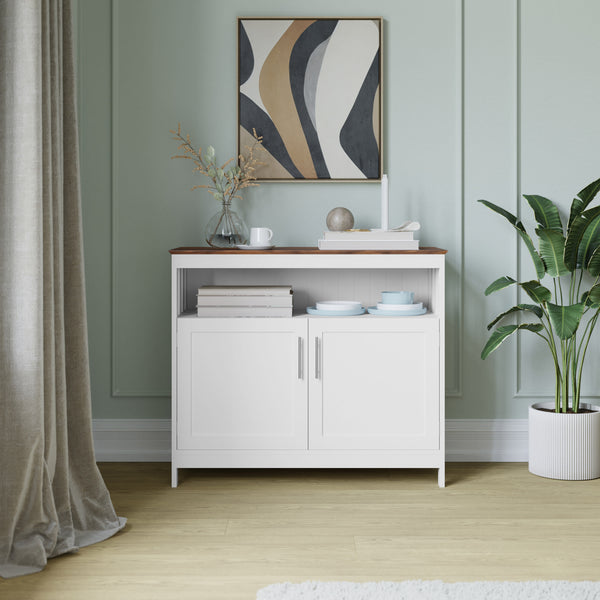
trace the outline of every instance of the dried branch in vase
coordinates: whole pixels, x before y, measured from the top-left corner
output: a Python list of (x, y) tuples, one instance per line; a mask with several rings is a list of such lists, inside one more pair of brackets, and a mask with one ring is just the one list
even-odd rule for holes
[(233, 198), (241, 198), (239, 191), (245, 188), (260, 185), (255, 182), (256, 178), (255, 174), (256, 168), (264, 164), (257, 156), (257, 152), (264, 150), (262, 144), (262, 136), (258, 136), (255, 129), (253, 133), (255, 141), (252, 146), (246, 146), (246, 155), (239, 154), (237, 164), (230, 165), (235, 160), (234, 156), (220, 166), (217, 165), (215, 149), (209, 145), (203, 155), (202, 147), (197, 149), (193, 146), (189, 134), (183, 135), (181, 131), (181, 125), (178, 123), (178, 129), (169, 131), (174, 135), (173, 139), (179, 142), (178, 151), (184, 152), (171, 157), (192, 160), (195, 165), (193, 170), (198, 172), (212, 180), (212, 185), (196, 185), (191, 189), (204, 188), (220, 202), (230, 203)]

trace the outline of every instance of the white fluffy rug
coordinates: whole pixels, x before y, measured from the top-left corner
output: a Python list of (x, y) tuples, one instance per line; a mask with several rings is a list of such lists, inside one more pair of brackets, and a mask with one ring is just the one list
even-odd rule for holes
[(309, 581), (298, 584), (284, 583), (270, 585), (258, 591), (257, 600), (600, 600), (600, 582), (535, 581), (525, 582), (498, 582), (446, 583), (438, 581), (371, 582), (367, 583), (337, 582), (318, 582)]

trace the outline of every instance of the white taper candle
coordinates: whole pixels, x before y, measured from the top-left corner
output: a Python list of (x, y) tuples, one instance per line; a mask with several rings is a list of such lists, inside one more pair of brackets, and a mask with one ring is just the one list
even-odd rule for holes
[(389, 227), (389, 189), (388, 178), (387, 174), (383, 174), (381, 181), (381, 230), (387, 231)]

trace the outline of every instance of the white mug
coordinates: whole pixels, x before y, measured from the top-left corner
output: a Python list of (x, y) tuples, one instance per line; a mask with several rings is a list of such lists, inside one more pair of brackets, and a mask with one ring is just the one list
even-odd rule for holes
[(268, 245), (273, 236), (273, 233), (271, 229), (264, 227), (252, 227), (250, 230), (250, 246), (263, 246)]

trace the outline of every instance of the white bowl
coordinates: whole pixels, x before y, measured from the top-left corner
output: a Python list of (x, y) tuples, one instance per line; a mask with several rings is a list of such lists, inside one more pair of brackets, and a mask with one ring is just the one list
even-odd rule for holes
[(414, 299), (414, 292), (410, 291), (381, 291), (382, 303), (388, 304), (412, 304)]
[(400, 311), (407, 311), (420, 310), (423, 306), (422, 302), (417, 303), (409, 304), (400, 304), (378, 303), (377, 306), (377, 310)]
[(347, 311), (359, 309), (361, 306), (361, 302), (357, 301), (333, 300), (328, 301), (320, 301), (316, 302), (315, 308), (318, 310), (337, 311)]

